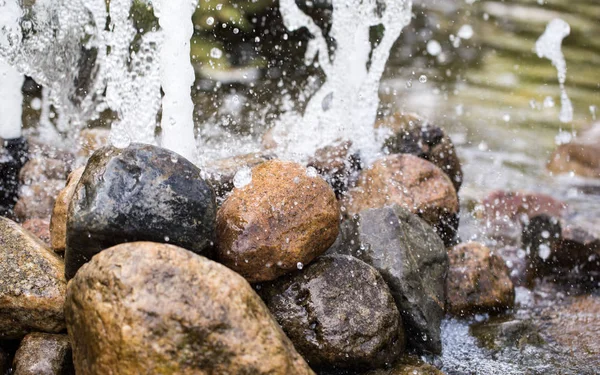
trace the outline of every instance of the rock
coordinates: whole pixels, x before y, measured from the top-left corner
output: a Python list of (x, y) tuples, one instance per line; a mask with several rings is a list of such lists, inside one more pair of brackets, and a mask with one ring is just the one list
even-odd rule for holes
[(523, 246), (528, 255), (528, 281), (531, 286), (535, 279), (547, 277), (554, 282), (579, 285), (583, 287), (596, 288), (600, 279), (600, 236), (599, 223), (589, 222), (571, 218), (560, 219), (546, 215), (539, 215), (531, 219), (523, 229)]
[(20, 189), (20, 196), (15, 206), (14, 210), (16, 217), (22, 221), (34, 218), (50, 219), (51, 214), (56, 198), (65, 184), (65, 180), (49, 180), (41, 182), (36, 182), (32, 185), (23, 185)]
[(509, 275), (509, 271), (502, 258), (494, 254), (482, 244), (474, 242), (470, 242), (458, 245), (448, 251), (450, 263), (447, 281), (447, 310), (454, 315), (466, 315), (471, 313), (488, 312), (498, 312), (514, 306), (515, 289)]
[(552, 155), (547, 166), (548, 170), (556, 174), (573, 173), (580, 176), (594, 178), (600, 178), (600, 144), (571, 143), (560, 145)]
[(27, 185), (31, 185), (35, 183), (43, 183), (49, 180), (65, 180), (70, 172), (71, 166), (66, 161), (59, 159), (43, 158), (37, 157), (39, 158), (30, 159), (23, 167), (20, 172), (19, 177), (22, 184)]
[(22, 224), (22, 227), (27, 230), (33, 234), (43, 242), (46, 246), (50, 246), (50, 230), (49, 225), (50, 225), (49, 221), (44, 219), (34, 218), (35, 219), (30, 219), (26, 221)]
[(86, 167), (80, 167), (71, 173), (68, 177), (66, 187), (58, 194), (52, 213), (50, 224), (51, 246), (54, 251), (58, 253), (64, 253), (66, 248), (67, 222), (67, 213), (78, 183)]
[(97, 374), (265, 374), (313, 374), (272, 317), (264, 304), (242, 277), (221, 265), (172, 245), (140, 242), (119, 245), (101, 252), (82, 268), (69, 283), (65, 308), (68, 329), (72, 344), (75, 368), (78, 375)]
[(433, 366), (423, 362), (418, 357), (412, 356), (405, 356), (395, 365), (391, 368), (387, 369), (381, 369), (368, 372), (362, 375), (445, 375), (442, 371)]
[(64, 335), (37, 333), (30, 333), (22, 341), (16, 353), (13, 363), (13, 375), (75, 375), (73, 367), (71, 347), (68, 336)]
[(110, 130), (103, 128), (93, 128), (89, 129), (85, 129), (80, 132), (80, 147), (77, 156), (80, 158), (87, 159), (97, 150), (108, 145), (109, 144)]
[(567, 349), (571, 353), (575, 352), (595, 358), (597, 365), (600, 365), (600, 319), (600, 297), (597, 295), (589, 295), (585, 296), (578, 296), (568, 304), (558, 307), (555, 306), (545, 315), (544, 320), (547, 326), (547, 331), (550, 335), (558, 344)]
[(355, 181), (361, 168), (360, 162), (360, 158), (358, 154), (351, 154), (350, 149), (353, 142), (346, 141), (324, 147), (317, 150), (315, 154), (308, 162), (308, 166), (315, 168), (326, 180), (332, 187), (339, 198)]
[(398, 206), (369, 209), (363, 211), (352, 220), (344, 223), (340, 240), (328, 252), (350, 254), (366, 262), (379, 271), (390, 288), (405, 325), (409, 346), (419, 351), (440, 354), (442, 349), (440, 330), (441, 321), (444, 315), (446, 273), (448, 269), (448, 259), (444, 245), (433, 229), (417, 216)]
[(545, 342), (539, 332), (539, 328), (531, 321), (527, 320), (507, 319), (506, 317), (500, 316), (481, 322), (476, 322), (469, 326), (469, 330), (472, 336), (476, 337), (479, 346), (495, 351), (504, 349), (508, 347), (513, 347), (522, 350), (528, 345), (539, 346)]
[(223, 204), (217, 216), (218, 258), (220, 262), (239, 273), (251, 282), (269, 281), (298, 268), (299, 264), (306, 265), (329, 248), (338, 235), (339, 209), (333, 190), (321, 177), (296, 163), (273, 160), (264, 163), (252, 169), (251, 181), (244, 187), (236, 188)]
[(215, 196), (211, 187), (202, 179), (200, 170), (184, 158), (170, 151), (150, 145), (132, 144), (126, 148), (105, 147), (97, 151), (90, 159), (76, 187), (67, 215), (67, 233), (65, 263), (67, 280), (72, 278), (79, 268), (93, 256), (104, 249), (120, 243), (144, 240), (158, 242), (166, 242), (180, 246), (199, 254), (211, 255), (214, 238), (216, 210)]
[(354, 257), (345, 255), (331, 255), (322, 257), (300, 271), (267, 284), (261, 287), (261, 294), (270, 310), (300, 353), (313, 368), (376, 368), (393, 363), (404, 348), (404, 332), (402, 326), (402, 321), (391, 294), (380, 274), (372, 267)]
[(274, 158), (274, 156), (266, 153), (256, 153), (254, 154), (250, 154), (238, 156), (230, 158), (213, 161), (209, 161), (204, 172), (207, 177), (207, 181), (213, 188), (219, 198), (223, 198), (234, 189), (234, 178), (237, 172), (244, 168), (252, 168)]
[(0, 139), (0, 216), (4, 216), (11, 213), (18, 199), (19, 187), (19, 174), (21, 169), (26, 163), (28, 159), (28, 144), (26, 138), (20, 138), (12, 140), (4, 140)]
[(65, 328), (64, 321), (63, 308), (66, 286), (64, 275), (64, 265), (61, 259), (50, 250), (38, 239), (15, 223), (5, 218), (0, 218), (0, 339), (17, 339), (32, 331), (59, 332)]
[(434, 227), (447, 245), (452, 244), (455, 238), (458, 225), (458, 216), (459, 206), (456, 192), (449, 178), (438, 167), (427, 161), (410, 154), (399, 154), (388, 156), (378, 160), (368, 169), (362, 172), (355, 188), (350, 190), (345, 197), (343, 205), (350, 216), (368, 208), (379, 208), (393, 204), (397, 204), (420, 216), (427, 222)]
[(565, 203), (545, 194), (522, 191), (494, 191), (484, 198), (476, 208), (476, 216), (484, 221), (483, 226), (486, 230), (486, 235), (505, 245), (516, 245), (520, 239), (523, 225), (527, 223), (531, 217), (543, 214), (558, 217), (564, 216), (567, 212), (568, 207)]
[(444, 130), (430, 123), (423, 118), (415, 114), (409, 113), (396, 113), (375, 123), (376, 128), (388, 128), (391, 132), (384, 142), (384, 146), (389, 153), (397, 154), (402, 153), (411, 154), (432, 162), (446, 173), (452, 182), (457, 193), (462, 185), (463, 178), (463, 174), (460, 161), (457, 155), (454, 145), (449, 136), (445, 134)]

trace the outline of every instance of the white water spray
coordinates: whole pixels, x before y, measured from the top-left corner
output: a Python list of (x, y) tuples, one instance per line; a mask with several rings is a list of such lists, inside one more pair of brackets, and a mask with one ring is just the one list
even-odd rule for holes
[[(317, 58), (318, 64), (326, 75), (326, 81), (317, 93), (310, 100), (303, 116), (292, 115), (284, 116), (274, 129), (274, 137), (284, 157), (294, 159), (304, 159), (314, 154), (317, 149), (340, 140), (351, 140), (354, 150), (360, 150), (363, 160), (367, 162), (372, 161), (380, 153), (381, 143), (373, 128), (379, 103), (378, 91), (381, 78), (392, 47), (404, 27), (410, 23), (412, 4), (411, 0), (389, 0), (384, 2), (372, 0), (333, 0), (332, 26), (330, 36), (335, 40), (336, 50), (332, 56), (326, 41), (321, 31), (311, 18), (302, 12), (293, 0), (280, 0), (280, 10), (286, 27), (291, 31), (305, 27), (313, 36), (307, 46), (305, 62), (312, 65)], [(384, 27), (384, 36), (374, 48), (371, 44), (370, 35), (371, 28), (380, 25)]]
[(561, 122), (566, 123), (573, 121), (573, 107), (565, 89), (565, 85), (567, 68), (566, 61), (561, 49), (563, 39), (570, 34), (570, 28), (569, 24), (561, 19), (553, 19), (547, 26), (544, 32), (537, 41), (535, 46), (535, 50), (539, 58), (548, 58), (557, 69), (559, 83), (561, 94), (561, 109), (559, 117)]
[[(21, 90), (24, 78), (15, 68), (0, 58), (0, 138), (7, 139), (13, 139), (21, 136), (21, 128), (22, 102), (23, 98)], [(21, 16), (21, 10), (17, 3), (13, 0), (0, 0), (0, 38), (0, 55), (9, 51), (17, 41), (20, 28), (18, 23)]]
[(193, 117), (194, 107), (191, 97), (191, 89), (195, 80), (195, 75), (190, 56), (190, 41), (193, 34), (194, 27), (191, 19), (196, 7), (196, 1), (188, 0), (160, 0), (153, 2), (156, 15), (163, 32), (163, 41), (160, 52), (161, 72), (161, 81), (164, 94), (162, 105), (162, 134), (161, 145), (178, 153), (192, 161), (196, 161), (196, 146)]

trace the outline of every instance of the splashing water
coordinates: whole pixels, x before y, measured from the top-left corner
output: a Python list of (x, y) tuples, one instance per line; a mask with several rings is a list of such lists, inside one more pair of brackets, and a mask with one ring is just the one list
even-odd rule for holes
[[(0, 57), (0, 138), (11, 139), (20, 137), (21, 133), (22, 96), (21, 89), (23, 82), (23, 76), (13, 67), (7, 63), (2, 61)], [(0, 37), (0, 55), (2, 51), (10, 48), (12, 42), (11, 39), (18, 39), (16, 33), (19, 31), (18, 22), (20, 15), (20, 9), (14, 0), (0, 0), (0, 30), (4, 30)]]
[(539, 58), (548, 58), (557, 69), (559, 83), (561, 94), (561, 109), (559, 117), (561, 122), (566, 123), (573, 121), (573, 106), (566, 92), (565, 85), (567, 68), (566, 61), (561, 49), (563, 39), (570, 34), (570, 28), (569, 24), (561, 19), (553, 19), (547, 26), (544, 32), (537, 41), (535, 46), (535, 50)]
[[(273, 136), (279, 147), (281, 156), (285, 158), (304, 160), (311, 155), (319, 148), (340, 140), (351, 140), (353, 150), (360, 150), (362, 158), (367, 163), (377, 157), (380, 152), (381, 141), (373, 128), (379, 103), (378, 89), (381, 78), (392, 47), (404, 27), (410, 23), (412, 4), (410, 0), (387, 1), (383, 2), (372, 0), (333, 1), (332, 25), (330, 35), (336, 42), (336, 52), (331, 54), (326, 40), (321, 30), (310, 17), (301, 11), (294, 0), (280, 0), (280, 10), (286, 27), (291, 31), (306, 28), (313, 37), (308, 43), (304, 62), (308, 65), (316, 62), (326, 75), (326, 81), (310, 100), (302, 117), (296, 113), (289, 113), (283, 116), (275, 127)], [(371, 46), (370, 35), (371, 27), (384, 26), (385, 34), (376, 46)]]

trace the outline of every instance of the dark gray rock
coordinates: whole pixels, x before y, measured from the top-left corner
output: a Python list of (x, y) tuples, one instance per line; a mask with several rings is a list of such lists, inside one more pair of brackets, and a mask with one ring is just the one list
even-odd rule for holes
[(13, 375), (75, 375), (74, 371), (71, 346), (67, 335), (61, 335), (37, 333), (33, 333), (26, 336), (22, 341), (13, 361)]
[(21, 168), (25, 165), (28, 160), (28, 144), (26, 139), (22, 137), (17, 139), (7, 140), (0, 139), (0, 216), (11, 214), (14, 207), (17, 201), (19, 193), (19, 175)]
[(559, 218), (543, 214), (532, 217), (523, 230), (522, 237), (523, 247), (527, 253), (527, 276), (528, 282), (531, 286), (536, 278), (546, 278), (554, 282), (592, 288), (596, 288), (600, 279), (600, 230), (598, 224), (585, 219), (577, 218)]
[(404, 336), (402, 321), (391, 294), (380, 274), (372, 267), (353, 257), (345, 255), (331, 255), (318, 258), (315, 262), (300, 271), (260, 287), (260, 291), (267, 305), (297, 349), (313, 368), (351, 368), (376, 368), (394, 362), (404, 348)]
[(404, 209), (396, 205), (377, 209), (367, 209), (342, 224), (342, 234), (339, 240), (328, 252), (333, 253), (344, 253), (353, 255), (371, 265), (379, 271), (389, 286), (405, 324), (409, 346), (419, 351), (437, 354), (441, 353), (440, 323), (444, 315), (445, 301), (445, 285), (449, 262), (443, 242), (432, 228), (420, 218)]
[(71, 279), (82, 265), (102, 250), (121, 243), (137, 241), (167, 242), (206, 256), (210, 256), (215, 233), (216, 206), (215, 195), (211, 187), (201, 178), (199, 169), (186, 159), (170, 151), (150, 145), (133, 144), (124, 149), (109, 147), (101, 148), (92, 155), (78, 184), (69, 208), (67, 226), (67, 244), (65, 257), (66, 279)]

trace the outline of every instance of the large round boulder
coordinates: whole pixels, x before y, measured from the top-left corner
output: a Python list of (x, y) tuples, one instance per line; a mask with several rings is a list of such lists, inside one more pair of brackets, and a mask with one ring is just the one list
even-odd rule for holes
[(267, 308), (249, 284), (239, 275), (219, 264), (175, 246), (145, 242), (138, 242), (119, 245), (101, 252), (81, 268), (68, 286), (65, 308), (68, 332), (72, 342), (75, 368), (78, 375), (123, 374), (208, 374), (305, 375), (313, 373), (270, 314)]
[(186, 159), (168, 150), (149, 145), (132, 144), (126, 148), (104, 147), (95, 152), (90, 159), (76, 187), (67, 215), (67, 230), (65, 262), (67, 280), (72, 278), (81, 266), (102, 250), (121, 243), (139, 241), (165, 242), (177, 245), (199, 254), (210, 255), (214, 239), (216, 208), (215, 194), (210, 186), (201, 178), (199, 169)]
[(430, 226), (417, 216), (400, 207), (396, 206), (365, 210), (350, 220), (346, 220), (342, 226), (342, 234), (339, 240), (328, 252), (353, 255), (377, 269), (389, 286), (405, 325), (407, 332), (408, 345), (414, 350), (421, 352), (440, 354), (442, 349), (440, 324), (444, 316), (445, 300), (445, 286), (448, 269), (448, 258), (443, 242)]
[(418, 215), (435, 228), (446, 244), (451, 244), (455, 237), (458, 221), (459, 202), (455, 188), (447, 175), (439, 168), (430, 162), (410, 154), (395, 154), (380, 159), (373, 163), (369, 169), (363, 171), (358, 180), (356, 187), (350, 190), (345, 197), (344, 206), (348, 214), (356, 214), (367, 208), (379, 208), (396, 204)]
[(0, 216), (0, 340), (7, 339), (19, 339), (31, 331), (59, 332), (65, 328), (63, 309), (66, 287), (66, 281), (64, 277), (64, 264), (62, 260), (35, 236), (10, 220)]
[(259, 165), (251, 170), (245, 185), (239, 185), (221, 206), (217, 216), (218, 260), (252, 282), (272, 280), (301, 266), (310, 263), (313, 259), (327, 250), (335, 240), (339, 231), (339, 208), (332, 188), (317, 173), (312, 167), (308, 169), (296, 163), (273, 160)]
[(318, 258), (314, 263), (301, 271), (261, 286), (261, 293), (270, 310), (298, 350), (313, 368), (375, 368), (391, 364), (398, 358), (404, 347), (404, 332), (401, 318), (390, 291), (379, 273), (372, 267), (353, 257), (345, 255), (331, 255)]

